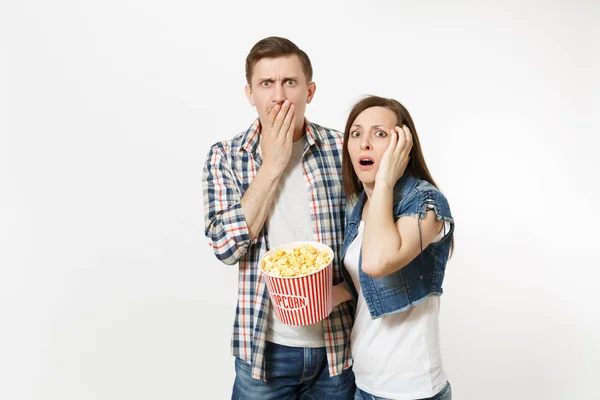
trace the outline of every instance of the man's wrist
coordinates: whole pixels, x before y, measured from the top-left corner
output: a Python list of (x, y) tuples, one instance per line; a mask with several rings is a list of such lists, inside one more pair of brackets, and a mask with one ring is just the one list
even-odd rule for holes
[(259, 169), (259, 173), (264, 176), (265, 176), (265, 178), (271, 180), (269, 181), (275, 182), (279, 180), (283, 173), (283, 171), (269, 163), (263, 163)]

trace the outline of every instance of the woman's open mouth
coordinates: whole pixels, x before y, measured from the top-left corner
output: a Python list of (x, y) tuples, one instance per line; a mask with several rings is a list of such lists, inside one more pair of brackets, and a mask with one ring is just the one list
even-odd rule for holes
[(372, 168), (374, 164), (374, 160), (372, 158), (368, 157), (360, 157), (359, 160), (359, 165), (361, 170), (368, 170)]

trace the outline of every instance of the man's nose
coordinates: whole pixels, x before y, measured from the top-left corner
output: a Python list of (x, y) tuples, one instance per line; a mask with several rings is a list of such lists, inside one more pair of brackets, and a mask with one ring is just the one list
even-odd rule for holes
[(285, 91), (282, 85), (276, 85), (276, 87), (274, 93), (273, 101), (281, 105), (286, 99)]

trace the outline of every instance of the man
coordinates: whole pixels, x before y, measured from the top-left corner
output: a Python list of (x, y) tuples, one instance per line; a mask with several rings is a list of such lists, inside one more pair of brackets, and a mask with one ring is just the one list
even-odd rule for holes
[(339, 265), (343, 239), (345, 201), (341, 184), (342, 134), (307, 121), (304, 116), (306, 107), (312, 100), (316, 87), (312, 79), (312, 68), (308, 55), (289, 40), (271, 36), (256, 43), (246, 58), (246, 94), (250, 103), (258, 111), (258, 119), (245, 131), (230, 140), (215, 143), (210, 149), (205, 165), (203, 179), (206, 236), (218, 259), (227, 264), (239, 263), (238, 300), (232, 342), (236, 373), (232, 399), (353, 399), (355, 389), (350, 356), (349, 341), (352, 316), (349, 303), (344, 303), (334, 308), (329, 317), (316, 324), (298, 327), (286, 325), (277, 320), (259, 269), (259, 259), (269, 249), (288, 242), (313, 240), (328, 244), (334, 251), (334, 285), (341, 280)]

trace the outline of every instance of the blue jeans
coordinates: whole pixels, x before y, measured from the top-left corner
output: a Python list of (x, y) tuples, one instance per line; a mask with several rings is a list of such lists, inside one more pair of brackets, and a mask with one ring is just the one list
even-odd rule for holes
[(235, 359), (236, 376), (233, 388), (232, 400), (268, 400), (272, 399), (333, 400), (354, 400), (355, 386), (354, 375), (351, 368), (345, 370), (339, 375), (332, 377), (329, 374), (325, 348), (302, 348), (290, 347), (267, 342), (265, 354), (267, 382), (251, 378), (251, 365), (238, 358)]
[[(451, 386), (449, 382), (447, 384), (439, 393), (432, 397), (425, 399), (416, 399), (419, 400), (451, 400), (452, 396)], [(354, 400), (387, 400), (387, 399), (380, 397), (375, 396), (361, 390), (357, 387), (355, 395)]]

